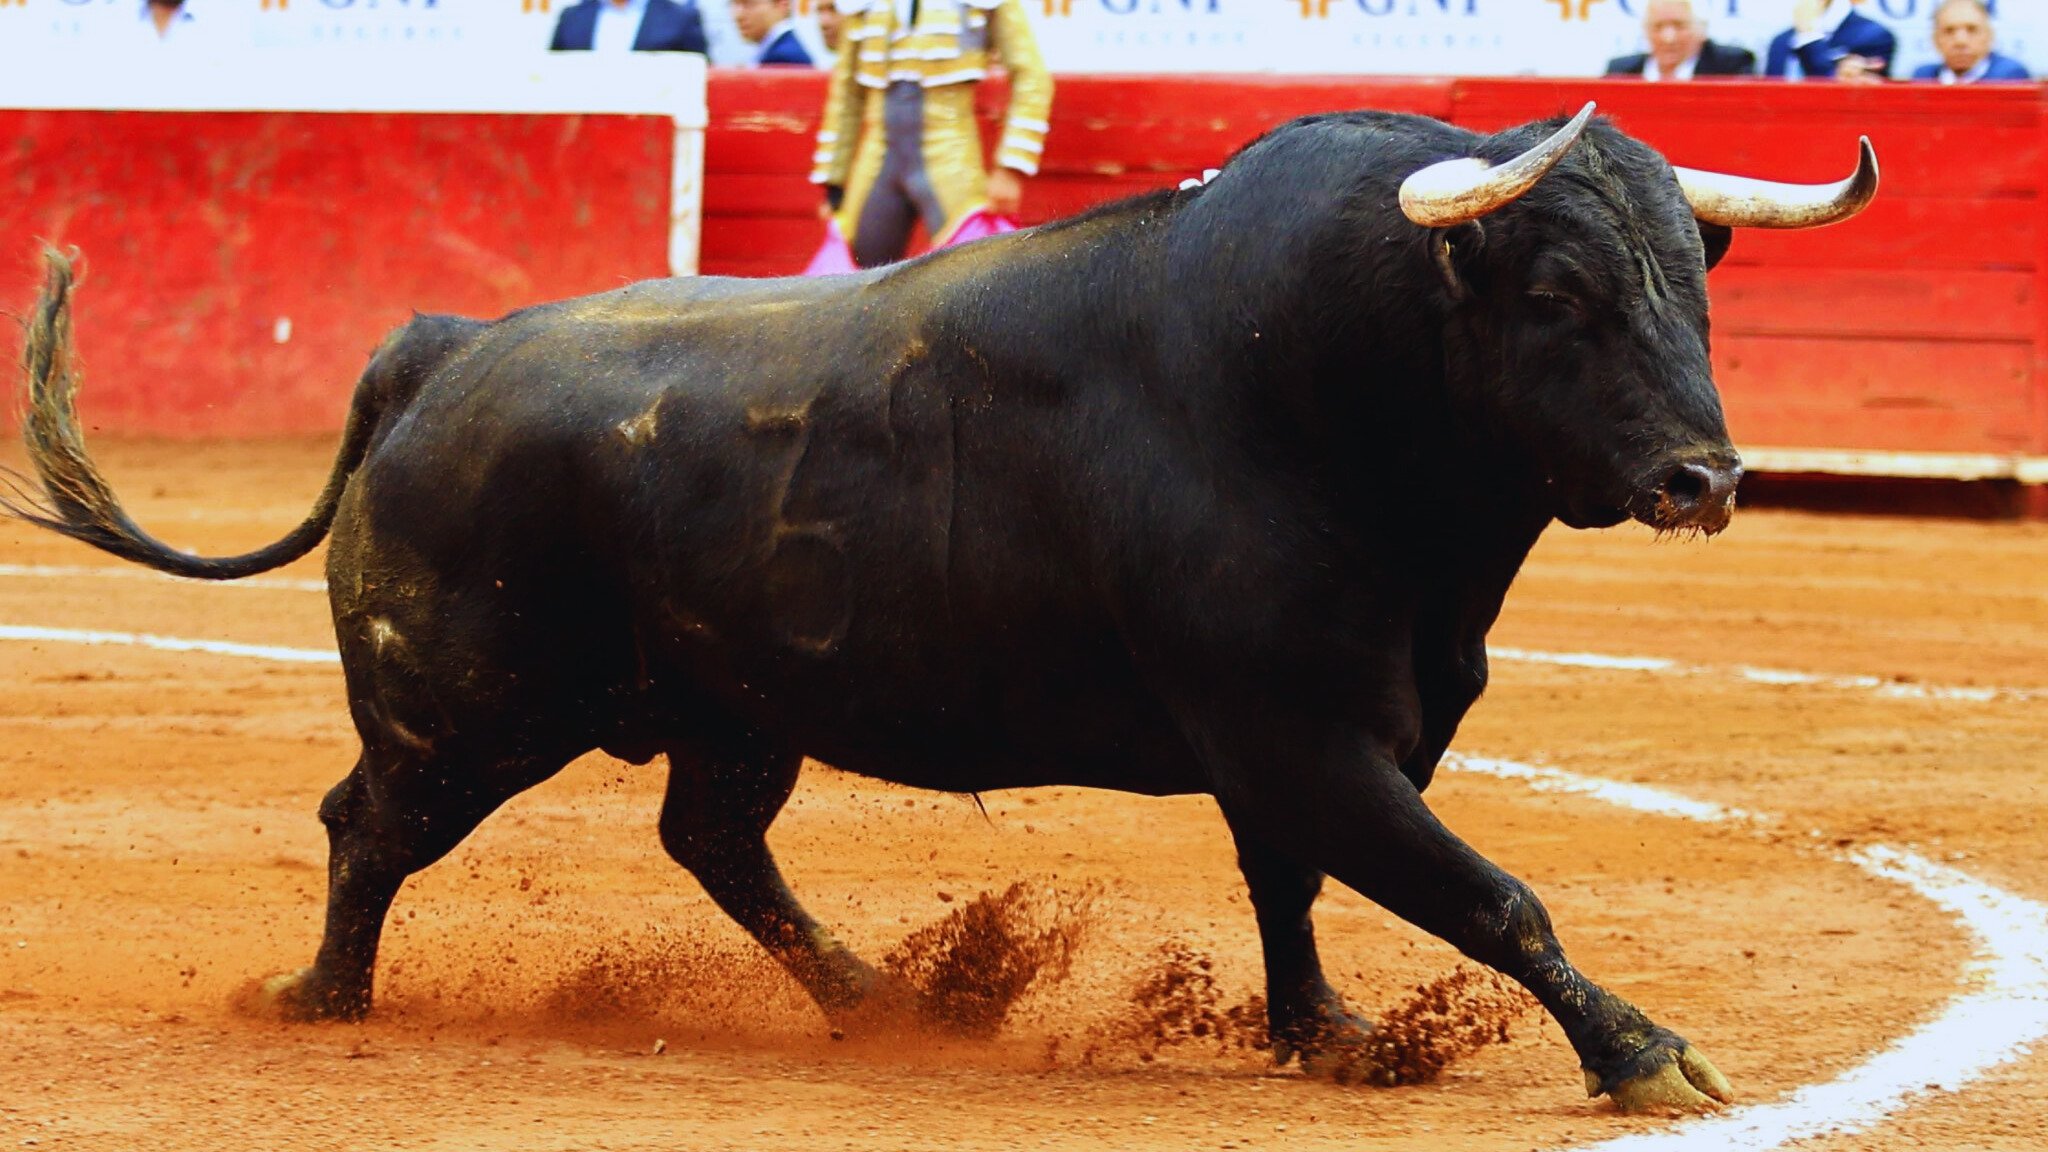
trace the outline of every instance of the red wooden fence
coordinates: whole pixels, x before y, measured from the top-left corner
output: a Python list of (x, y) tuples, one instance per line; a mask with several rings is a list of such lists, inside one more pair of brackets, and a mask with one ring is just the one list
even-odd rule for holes
[[(77, 341), (86, 369), (82, 413), (94, 427), (129, 434), (207, 437), (338, 431), (356, 378), (381, 337), (416, 310), (486, 315), (666, 274), (673, 126), (666, 116), (423, 115), (310, 112), (0, 111), (0, 309), (25, 313), (37, 283), (40, 241), (79, 248), (88, 260), (75, 311)], [(0, 323), (0, 354), (18, 362), (19, 330)]]

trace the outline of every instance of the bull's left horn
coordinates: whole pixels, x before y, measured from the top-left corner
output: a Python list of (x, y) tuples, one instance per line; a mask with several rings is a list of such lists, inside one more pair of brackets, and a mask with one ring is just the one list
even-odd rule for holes
[(1867, 136), (1860, 139), (1860, 160), (1855, 173), (1843, 181), (1818, 185), (1787, 184), (1674, 167), (1675, 177), (1698, 219), (1723, 226), (1790, 229), (1815, 227), (1835, 223), (1857, 215), (1873, 201), (1879, 186), (1879, 172), (1872, 144)]
[(1410, 220), (1425, 227), (1445, 227), (1484, 217), (1520, 197), (1556, 165), (1578, 140), (1596, 107), (1590, 101), (1575, 117), (1547, 139), (1512, 160), (1497, 166), (1479, 158), (1463, 158), (1435, 163), (1410, 175), (1399, 189), (1399, 200), (1404, 213)]

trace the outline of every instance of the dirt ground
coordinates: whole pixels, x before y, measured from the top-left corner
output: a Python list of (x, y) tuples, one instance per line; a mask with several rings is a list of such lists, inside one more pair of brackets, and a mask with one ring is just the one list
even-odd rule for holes
[[(1034, 985), (993, 1040), (831, 1040), (821, 1018), (662, 852), (654, 832), (663, 771), (591, 757), (514, 802), (398, 897), (380, 966), (379, 1011), (364, 1025), (283, 1026), (237, 1012), (238, 988), (311, 959), (324, 890), (325, 837), (313, 811), (355, 756), (336, 666), (10, 639), (0, 655), (0, 1149), (359, 1149), (1551, 1148), (1669, 1126), (1584, 1099), (1573, 1054), (1541, 1013), (1504, 1011), (1508, 1038), (1462, 1058), (1434, 1083), (1389, 1089), (1315, 1083), (1232, 1037), (1160, 1043), (1161, 1008), (1133, 991), (1178, 975), (1214, 980), (1199, 1008), (1227, 1010), (1259, 989), (1258, 941), (1222, 822), (1209, 802), (1058, 789), (958, 798), (883, 786), (813, 765), (771, 837), (793, 886), (853, 946), (875, 959), (974, 900), (1024, 880), (1046, 910), (1039, 923), (1075, 946), (1068, 976)], [(1856, 843), (1907, 845), (2032, 899), (2048, 901), (2048, 701), (1905, 701), (1836, 688), (1503, 663), (1457, 744), (1464, 751), (1653, 785), (1778, 817), (1764, 826), (1695, 826), (1464, 774), (1440, 777), (1429, 798), (1451, 826), (1543, 895), (1577, 964), (1702, 1046), (1748, 1101), (1771, 1100), (1844, 1071), (1938, 1012), (1971, 979), (1972, 940), (1939, 908), (1835, 859)], [(1743, 513), (1719, 540), (1660, 542), (1638, 529), (1548, 535), (1528, 566), (1494, 638), (1501, 645), (1965, 684), (2048, 688), (2048, 525)], [(148, 577), (70, 543), (12, 525), (0, 527), (0, 625), (149, 633), (308, 648), (331, 647), (323, 596), (298, 586), (200, 586)], [(327, 444), (101, 445), (109, 470), (141, 521), (183, 548), (238, 552), (279, 536), (308, 506), (327, 468)], [(1869, 1132), (1804, 1147), (2029, 1149), (2048, 1147), (2048, 1045), (1958, 1093), (1923, 1100)], [(1325, 961), (1356, 1006), (1383, 1013), (1458, 965), (1455, 953), (1345, 891), (1329, 891), (1318, 909)], [(317, 556), (277, 575), (317, 580)]]

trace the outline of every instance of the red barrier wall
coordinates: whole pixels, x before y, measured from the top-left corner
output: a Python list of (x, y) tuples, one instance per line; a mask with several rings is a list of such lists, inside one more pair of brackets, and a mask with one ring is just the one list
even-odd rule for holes
[[(228, 435), (333, 429), (364, 354), (410, 308), (483, 314), (663, 273), (670, 144), (666, 121), (634, 117), (100, 114), (1, 112), (0, 233), (14, 247), (0, 263), (0, 300), (28, 301), (32, 235), (84, 246), (95, 270), (80, 310), (80, 343), (90, 360), (89, 418), (121, 432)], [(1714, 276), (1717, 372), (1742, 445), (2048, 456), (2048, 236), (2040, 206), (2048, 181), (2048, 103), (2033, 85), (1958, 89), (1733, 83), (1656, 86), (1637, 82), (1243, 77), (1061, 77), (1044, 173), (1028, 187), (1027, 223), (1196, 174), (1270, 126), (1305, 112), (1365, 106), (1427, 113), (1484, 130), (1574, 108), (1588, 100), (1680, 163), (1805, 182), (1840, 178), (1853, 165), (1855, 136), (1870, 134), (1884, 166), (1884, 192), (1869, 213), (1849, 225), (1803, 233), (1744, 232)], [(768, 276), (798, 270), (819, 242), (818, 191), (805, 182), (824, 78), (808, 72), (714, 72), (707, 137), (702, 265), (707, 273)], [(983, 95), (990, 125), (1003, 93), (993, 84)], [(292, 319), (290, 340), (276, 342), (278, 318)]]
[[(0, 111), (0, 300), (25, 313), (39, 277), (38, 237), (85, 253), (88, 273), (77, 300), (76, 333), (86, 372), (82, 411), (92, 426), (129, 433), (194, 437), (338, 430), (356, 377), (380, 339), (414, 310), (491, 316), (549, 298), (586, 293), (666, 273), (673, 123), (668, 117), (23, 111)], [(5, 324), (0, 349), (18, 363), (19, 331)]]

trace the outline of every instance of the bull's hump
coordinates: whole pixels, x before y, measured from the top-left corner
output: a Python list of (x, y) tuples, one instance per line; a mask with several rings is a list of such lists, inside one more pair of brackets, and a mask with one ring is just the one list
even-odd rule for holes
[(724, 322), (740, 327), (789, 322), (815, 310), (823, 300), (837, 295), (792, 292), (778, 283), (779, 291), (731, 292), (698, 289), (686, 281), (663, 281), (564, 302), (559, 307), (558, 317), (572, 322), (605, 326), (687, 321)]

